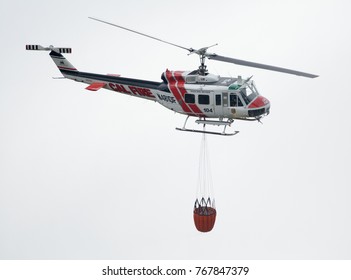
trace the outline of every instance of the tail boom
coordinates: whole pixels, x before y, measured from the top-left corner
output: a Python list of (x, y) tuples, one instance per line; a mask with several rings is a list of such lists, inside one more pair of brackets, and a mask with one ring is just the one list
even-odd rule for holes
[(39, 45), (26, 45), (26, 50), (43, 51), (50, 51), (49, 55), (65, 78), (88, 84), (87, 90), (92, 91), (97, 91), (102, 88), (129, 95), (155, 101), (157, 100), (156, 94), (164, 89), (164, 84), (159, 82), (158, 82), (120, 77), (119, 75), (104, 75), (78, 71), (61, 53), (71, 53), (71, 48), (56, 48), (52, 46), (47, 47), (43, 47)]

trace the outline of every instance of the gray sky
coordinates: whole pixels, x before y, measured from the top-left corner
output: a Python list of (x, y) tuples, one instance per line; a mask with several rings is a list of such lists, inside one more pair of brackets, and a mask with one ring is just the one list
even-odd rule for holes
[[(164, 1), (35, 1), (19, 2), (3, 0), (0, 5), (0, 34), (2, 39), (0, 109), (0, 259), (351, 259), (350, 144), (349, 104), (351, 100), (348, 82), (351, 58), (351, 26), (349, 1), (173, 1), (166, 5)], [(198, 57), (173, 47), (89, 20), (88, 15), (141, 31), (186, 47), (198, 48), (219, 43), (212, 51), (222, 55), (319, 74), (320, 78), (310, 79), (211, 61), (207, 63), (210, 72), (224, 76), (253, 77), (261, 94), (271, 101), (271, 113), (261, 124), (254, 122), (235, 122), (235, 128), (241, 132), (235, 137), (208, 137), (208, 141), (218, 216), (214, 230), (207, 234), (198, 233), (193, 224), (192, 209), (196, 193), (198, 163), (201, 135), (178, 132), (174, 128), (183, 124), (184, 116), (174, 113), (155, 103), (104, 90), (94, 93), (85, 90), (85, 85), (66, 80), (53, 80), (61, 75), (46, 52), (25, 52), (25, 44), (39, 44), (73, 48), (73, 53), (66, 58), (80, 70), (101, 73), (113, 73), (128, 77), (160, 81), (160, 75), (167, 68), (173, 70), (192, 70), (198, 67)]]

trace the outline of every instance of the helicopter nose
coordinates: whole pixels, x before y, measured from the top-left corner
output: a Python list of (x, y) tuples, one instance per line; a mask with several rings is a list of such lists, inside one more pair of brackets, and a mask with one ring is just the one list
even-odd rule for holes
[(269, 107), (269, 105), (270, 103), (268, 99), (262, 96), (258, 96), (254, 99), (253, 103), (252, 101), (248, 107), (250, 109), (256, 109), (265, 107)]
[(257, 117), (266, 114), (268, 115), (270, 110), (270, 103), (268, 99), (262, 96), (258, 96), (249, 104), (248, 108), (249, 108), (248, 112), (250, 117)]

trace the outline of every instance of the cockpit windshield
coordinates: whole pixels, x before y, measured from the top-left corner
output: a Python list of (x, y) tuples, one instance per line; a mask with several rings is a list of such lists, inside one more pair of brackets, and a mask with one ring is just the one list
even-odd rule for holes
[(234, 92), (230, 94), (230, 106), (233, 107), (238, 107), (248, 105), (256, 98), (259, 94), (257, 90), (253, 81), (247, 81), (244, 86), (240, 86), (236, 84), (230, 85), (230, 89), (234, 90)]
[(253, 100), (259, 95), (257, 90), (253, 81), (251, 81), (245, 85), (247, 86), (241, 90), (240, 93), (241, 97), (242, 97), (246, 104), (248, 104)]
[(246, 94), (246, 89), (244, 89), (240, 91), (240, 95), (246, 104), (247, 105), (253, 100), (249, 100), (248, 96)]

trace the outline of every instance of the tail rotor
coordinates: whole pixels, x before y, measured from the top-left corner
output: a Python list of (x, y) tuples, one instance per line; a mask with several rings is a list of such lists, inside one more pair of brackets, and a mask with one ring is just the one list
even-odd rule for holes
[(58, 48), (51, 45), (48, 47), (44, 47), (40, 45), (26, 45), (26, 50), (35, 51), (48, 51), (50, 52), (50, 56), (65, 78), (66, 77), (70, 74), (70, 73), (79, 71), (61, 54), (64, 53), (72, 53), (72, 49), (70, 48)]
[(44, 47), (40, 45), (26, 45), (26, 50), (43, 51), (53, 51), (57, 53), (72, 53), (72, 49), (70, 48), (57, 48), (51, 45), (48, 47)]

